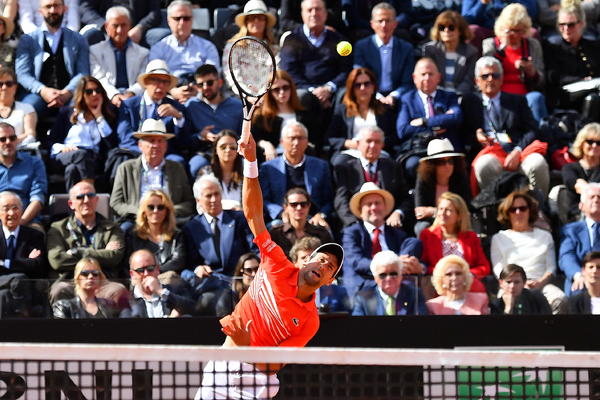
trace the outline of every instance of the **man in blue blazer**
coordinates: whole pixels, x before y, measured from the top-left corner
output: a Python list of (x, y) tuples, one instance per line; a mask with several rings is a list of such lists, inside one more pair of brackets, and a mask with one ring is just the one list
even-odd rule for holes
[(250, 252), (259, 252), (253, 242), (253, 236), (241, 211), (223, 210), (221, 203), (221, 187), (219, 181), (212, 176), (204, 175), (194, 183), (193, 189), (197, 204), (199, 214), (187, 223), (183, 229), (186, 245), (188, 260), (187, 264), (190, 269), (182, 272), (182, 277), (191, 276), (191, 269), (198, 278), (204, 278), (215, 272), (228, 276), (233, 276), (236, 265), (241, 255)]
[(381, 189), (372, 182), (366, 182), (350, 201), (350, 209), (360, 221), (343, 229), (342, 234), (342, 243), (345, 253), (345, 259), (343, 269), (344, 284), (351, 299), (357, 291), (367, 288), (372, 288), (376, 286), (370, 269), (370, 265), (374, 255), (383, 250), (390, 250), (399, 255), (403, 266), (403, 274), (419, 274), (423, 272), (423, 267), (419, 261), (422, 251), (422, 245), (420, 240), (410, 237), (399, 228), (395, 228), (385, 224), (385, 218), (392, 212), (394, 205), (394, 198), (390, 192)]
[(312, 203), (317, 207), (313, 211), (313, 216), (309, 222), (318, 225), (326, 225), (325, 219), (333, 212), (333, 194), (331, 173), (327, 162), (315, 157), (304, 155), (308, 144), (308, 133), (306, 128), (302, 123), (295, 121), (285, 124), (282, 130), (281, 144), (284, 149), (284, 154), (263, 164), (260, 169), (259, 177), (265, 204), (268, 214), (272, 220), (281, 218), (282, 206), (285, 194), (292, 187), (304, 187), (310, 195)]
[(584, 279), (581, 273), (581, 268), (584, 256), (591, 251), (600, 251), (600, 183), (589, 183), (582, 192), (579, 207), (584, 216), (583, 220), (565, 225), (561, 230), (560, 235), (560, 245), (558, 261), (559, 268), (565, 273), (565, 281), (564, 290), (567, 295), (579, 290), (584, 289)]
[(170, 73), (165, 61), (157, 59), (149, 62), (144, 73), (138, 77), (138, 82), (144, 89), (143, 93), (123, 101), (119, 110), (117, 130), (119, 141), (119, 148), (132, 152), (132, 158), (140, 154), (136, 139), (132, 135), (138, 131), (145, 120), (150, 118), (162, 120), (166, 127), (167, 132), (175, 134), (175, 138), (170, 140), (166, 158), (174, 161), (183, 162), (183, 158), (180, 153), (186, 146), (189, 140), (190, 123), (185, 107), (175, 100), (167, 97), (169, 90), (176, 86), (179, 79)]
[(78, 33), (61, 26), (64, 14), (66, 10), (63, 0), (40, 0), (40, 10), (44, 19), (44, 25), (35, 31), (24, 35), (20, 38), (16, 54), (15, 68), (18, 82), (25, 91), (21, 96), (23, 102), (33, 105), (39, 118), (46, 115), (51, 107), (55, 110), (69, 103), (81, 77), (89, 74), (89, 50), (88, 45), (84, 38)]
[(376, 287), (362, 289), (355, 295), (352, 315), (363, 316), (406, 315), (423, 315), (427, 314), (423, 295), (420, 289), (411, 282), (403, 279), (400, 256), (390, 250), (377, 253), (370, 264), (370, 269), (376, 283)]
[(414, 52), (411, 44), (393, 35), (395, 29), (398, 24), (396, 18), (396, 9), (388, 3), (379, 3), (372, 9), (370, 25), (375, 34), (357, 41), (355, 45), (354, 66), (367, 68), (374, 72), (378, 78), (379, 90), (378, 98), (386, 104), (392, 105), (400, 99), (402, 95), (413, 88), (413, 83), (411, 79), (411, 75), (414, 65)]
[(409, 178), (414, 182), (419, 160), (426, 152), (427, 144), (431, 138), (448, 138), (458, 152), (465, 148), (462, 139), (459, 135), (458, 128), (462, 120), (462, 113), (456, 94), (436, 88), (441, 80), (441, 75), (434, 61), (429, 58), (422, 58), (417, 62), (412, 76), (416, 89), (410, 91), (402, 96), (400, 112), (397, 119), (397, 132), (403, 151), (410, 152), (405, 155), (405, 167)]

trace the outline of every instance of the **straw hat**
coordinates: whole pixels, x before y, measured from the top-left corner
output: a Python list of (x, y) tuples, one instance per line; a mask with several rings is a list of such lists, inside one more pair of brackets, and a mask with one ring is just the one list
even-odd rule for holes
[(463, 158), (466, 154), (455, 152), (452, 144), (449, 139), (445, 138), (443, 139), (434, 139), (429, 142), (427, 148), (427, 156), (420, 159), (420, 162), (433, 159), (449, 157), (457, 157), (462, 156)]
[(165, 61), (160, 59), (156, 59), (151, 61), (147, 64), (146, 69), (144, 74), (139, 75), (138, 79), (138, 83), (143, 87), (145, 87), (145, 81), (147, 77), (154, 76), (161, 76), (169, 78), (171, 82), (169, 90), (176, 86), (178, 82), (178, 78), (171, 74)]
[(134, 137), (138, 139), (143, 139), (147, 137), (162, 137), (168, 140), (174, 137), (175, 135), (171, 133), (167, 133), (165, 125), (162, 120), (156, 120), (151, 118), (145, 120), (142, 125), (141, 130), (133, 134)]
[(10, 37), (12, 34), (14, 30), (14, 21), (6, 17), (0, 15), (0, 19), (4, 22), (5, 27), (5, 31), (3, 35), (2, 34), (2, 39), (4, 40)]
[(385, 206), (385, 214), (386, 216), (390, 214), (394, 207), (394, 198), (392, 194), (388, 191), (384, 189), (380, 189), (375, 183), (371, 182), (365, 182), (361, 187), (360, 191), (352, 196), (350, 203), (350, 210), (356, 217), (361, 218), (360, 203), (363, 197), (370, 194), (378, 194), (382, 196), (384, 200)]
[(276, 21), (276, 17), (267, 11), (267, 7), (262, 0), (250, 0), (245, 4), (243, 13), (238, 14), (235, 18), (235, 22), (240, 28), (245, 26), (245, 20), (248, 15), (265, 15), (267, 19), (267, 28), (271, 28), (275, 25)]

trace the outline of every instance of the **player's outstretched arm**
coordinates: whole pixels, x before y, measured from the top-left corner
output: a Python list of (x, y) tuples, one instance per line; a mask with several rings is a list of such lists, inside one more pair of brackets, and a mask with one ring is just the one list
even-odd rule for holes
[[(244, 167), (244, 178), (242, 192), (242, 205), (244, 214), (251, 230), (255, 237), (266, 230), (263, 213), (263, 199), (258, 177), (248, 177), (248, 169), (246, 164)], [(245, 163), (250, 162), (256, 163), (256, 144), (251, 134), (249, 134), (249, 139), (247, 143), (239, 142), (239, 151), (245, 159)], [(244, 121), (242, 130), (249, 132), (251, 123), (248, 121)]]

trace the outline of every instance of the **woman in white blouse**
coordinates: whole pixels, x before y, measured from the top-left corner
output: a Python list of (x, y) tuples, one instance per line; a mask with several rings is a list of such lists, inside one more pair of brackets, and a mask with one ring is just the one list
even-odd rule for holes
[[(377, 126), (384, 131), (386, 150), (390, 151), (395, 141), (396, 133), (391, 111), (389, 107), (377, 100), (378, 85), (376, 75), (367, 68), (359, 67), (349, 73), (346, 83), (346, 90), (342, 100), (335, 109), (327, 134), (329, 144), (334, 152), (346, 151), (347, 154), (359, 157), (357, 134), (364, 126)], [(332, 164), (337, 162), (332, 158)]]
[(561, 289), (550, 283), (556, 270), (556, 256), (554, 243), (551, 233), (533, 226), (538, 217), (538, 205), (536, 200), (526, 193), (517, 191), (510, 194), (503, 200), (498, 209), (498, 221), (509, 228), (499, 232), (492, 237), (491, 250), (491, 258), (494, 274), (498, 277), (503, 267), (509, 264), (518, 264), (525, 270), (527, 278), (525, 285), (526, 289), (542, 291), (552, 309), (553, 313), (559, 313), (565, 301), (565, 295)]
[[(74, 95), (74, 107), (62, 110), (51, 133), (51, 157), (57, 161), (65, 170), (65, 180), (67, 191), (75, 184), (83, 180), (93, 184), (100, 161), (105, 158), (107, 149), (111, 147), (107, 140), (113, 133), (116, 114), (103, 86), (96, 78), (89, 76), (83, 76), (79, 82)], [(65, 117), (69, 118), (65, 122)]]
[(37, 114), (32, 106), (26, 103), (15, 101), (15, 97), (17, 89), (17, 78), (15, 73), (11, 68), (5, 67), (0, 67), (0, 122), (5, 122), (11, 124), (15, 129), (19, 145), (23, 145), (35, 141), (36, 133)]
[(243, 177), (242, 172), (242, 159), (237, 150), (237, 142), (238, 138), (234, 131), (226, 129), (219, 132), (213, 144), (213, 151), (210, 164), (199, 171), (199, 175), (210, 174), (217, 178), (220, 184), (222, 191), (222, 207), (227, 210), (232, 209), (241, 210), (241, 204), (242, 182)]

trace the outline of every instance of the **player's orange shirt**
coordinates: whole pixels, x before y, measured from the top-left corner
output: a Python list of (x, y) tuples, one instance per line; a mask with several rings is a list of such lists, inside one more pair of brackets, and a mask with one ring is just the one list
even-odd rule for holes
[(287, 259), (282, 249), (272, 241), (269, 234), (266, 230), (254, 239), (260, 250), (261, 260), (260, 267), (251, 285), (236, 307), (231, 315), (225, 317), (220, 320), (221, 326), (226, 326), (231, 323), (232, 316), (241, 316), (244, 327), (250, 319), (251, 346), (291, 346), (302, 347), (312, 338), (319, 328), (319, 319), (314, 297), (308, 302), (303, 302), (297, 298), (299, 269)]

